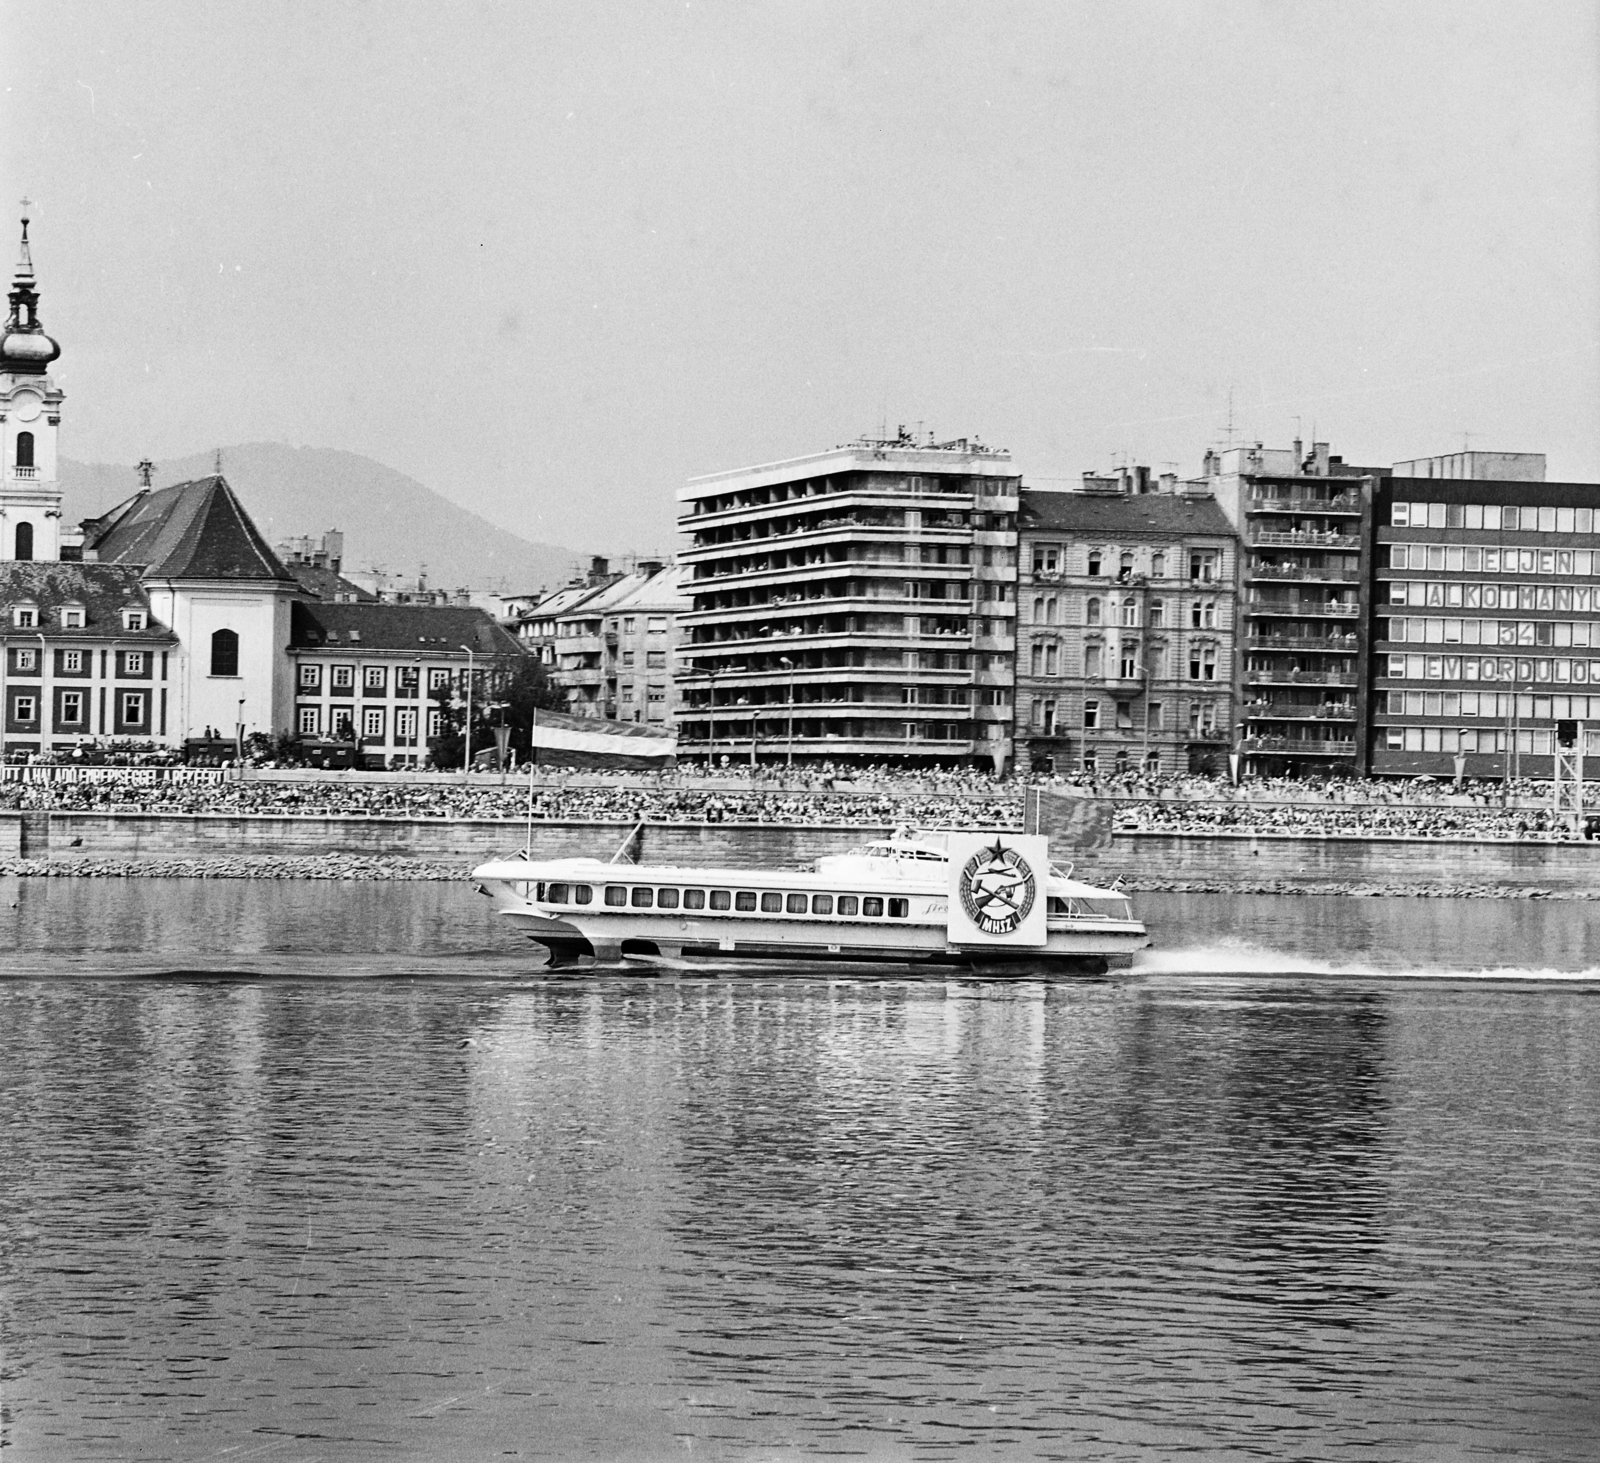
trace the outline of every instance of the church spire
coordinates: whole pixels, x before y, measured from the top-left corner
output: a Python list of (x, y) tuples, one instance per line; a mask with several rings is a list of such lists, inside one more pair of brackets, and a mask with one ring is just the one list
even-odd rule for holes
[(37, 309), (39, 296), (36, 287), (28, 232), (31, 204), (24, 198), (22, 205), (20, 254), (9, 295), (11, 309), (0, 344), (0, 371), (16, 374), (41, 374), (60, 354), (60, 345), (42, 331)]

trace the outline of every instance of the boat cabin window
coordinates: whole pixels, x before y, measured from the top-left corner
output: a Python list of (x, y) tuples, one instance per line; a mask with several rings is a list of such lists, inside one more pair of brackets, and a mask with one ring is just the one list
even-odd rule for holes
[(624, 906), (627, 901), (627, 890), (622, 886), (607, 885), (605, 889), (604, 903), (608, 906), (617, 907)]
[(662, 888), (657, 891), (657, 908), (677, 908), (679, 904), (679, 891), (674, 888)]
[(585, 885), (574, 885), (573, 890), (574, 902), (580, 905), (586, 905), (592, 902), (593, 896), (593, 890), (591, 886)]
[(901, 898), (889, 898), (888, 903), (888, 914), (890, 918), (906, 918), (908, 914), (908, 900)]
[(832, 915), (834, 901), (832, 895), (816, 895), (812, 897), (811, 906), (812, 914)]
[(789, 914), (806, 914), (808, 907), (808, 897), (803, 894), (789, 894), (786, 900), (786, 909)]
[(697, 889), (685, 889), (683, 893), (683, 907), (689, 909), (700, 909), (705, 907), (706, 899), (705, 891)]
[[(544, 901), (546, 897), (547, 884), (543, 881), (539, 881), (535, 886), (535, 892), (534, 897), (539, 901)], [(524, 884), (521, 892), (526, 899), (528, 893), (527, 888)], [(514, 891), (516, 886), (512, 885)]]
[(631, 906), (638, 908), (647, 908), (652, 907), (654, 900), (654, 891), (647, 887), (638, 886), (631, 890)]
[(858, 914), (859, 902), (857, 896), (849, 895), (843, 895), (838, 897), (838, 914), (842, 916), (854, 916)]
[(726, 890), (712, 890), (710, 894), (710, 907), (714, 910), (728, 910), (730, 906), (730, 892)]
[(569, 886), (565, 883), (555, 882), (549, 884), (545, 898), (547, 902), (564, 904), (569, 902)]
[(881, 917), (883, 913), (883, 898), (874, 896), (867, 896), (862, 899), (862, 912), (864, 916), (870, 916)]
[(748, 891), (737, 891), (734, 907), (739, 911), (754, 911), (756, 907), (756, 896), (754, 892)]
[(781, 895), (774, 893), (762, 893), (761, 898), (761, 908), (764, 913), (781, 912), (783, 905), (783, 900)]

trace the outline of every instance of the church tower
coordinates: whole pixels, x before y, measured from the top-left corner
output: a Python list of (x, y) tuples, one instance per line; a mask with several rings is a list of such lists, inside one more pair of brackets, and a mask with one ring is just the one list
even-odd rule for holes
[(61, 494), (57, 463), (57, 433), (64, 396), (48, 374), (48, 366), (61, 354), (58, 343), (42, 331), (28, 235), (28, 200), (23, 201), (20, 256), (9, 295), (10, 313), (0, 340), (0, 423), (3, 427), (3, 462), (0, 479), (0, 561), (57, 560), (61, 557)]

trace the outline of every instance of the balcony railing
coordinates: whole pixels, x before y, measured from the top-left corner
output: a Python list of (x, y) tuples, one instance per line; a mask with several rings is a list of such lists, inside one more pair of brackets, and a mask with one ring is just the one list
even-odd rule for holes
[(1323, 497), (1307, 492), (1246, 499), (1244, 506), (1246, 513), (1267, 512), (1322, 513), (1360, 514), (1361, 510), (1360, 496), (1353, 494), (1339, 494)]
[(1260, 616), (1272, 616), (1289, 619), (1313, 617), (1355, 617), (1360, 613), (1358, 601), (1330, 601), (1321, 603), (1301, 601), (1279, 601), (1251, 598), (1246, 601), (1244, 608), (1248, 614)]
[(1247, 542), (1250, 546), (1303, 547), (1334, 548), (1358, 553), (1362, 544), (1359, 537), (1331, 531), (1312, 531), (1308, 530), (1278, 531), (1251, 529), (1247, 536)]
[(1346, 672), (1326, 671), (1310, 672), (1304, 671), (1247, 670), (1245, 679), (1248, 684), (1271, 684), (1355, 686), (1358, 682), (1354, 675)]
[(1359, 646), (1358, 638), (1355, 634), (1296, 635), (1288, 634), (1250, 633), (1245, 643), (1248, 649), (1263, 648), (1311, 650), (1333, 653), (1355, 653)]
[(1244, 710), (1246, 720), (1288, 720), (1353, 721), (1356, 717), (1356, 707), (1347, 705), (1325, 705), (1315, 706), (1289, 702), (1270, 700), (1247, 703)]
[(1245, 572), (1247, 579), (1344, 582), (1359, 582), (1360, 574), (1358, 569), (1289, 564), (1285, 565), (1247, 565)]
[(32, 480), (37, 478), (39, 470), (36, 466), (18, 466), (11, 468), (11, 476), (16, 479), (23, 480)]
[(1246, 753), (1276, 753), (1294, 755), (1321, 755), (1353, 757), (1355, 753), (1354, 739), (1327, 739), (1295, 738), (1269, 735), (1244, 737), (1239, 748)]

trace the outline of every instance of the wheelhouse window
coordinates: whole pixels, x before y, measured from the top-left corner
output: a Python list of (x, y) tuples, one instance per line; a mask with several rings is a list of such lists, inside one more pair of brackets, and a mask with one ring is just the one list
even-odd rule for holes
[(566, 883), (558, 882), (553, 882), (547, 885), (546, 902), (563, 904), (569, 902), (569, 887)]

